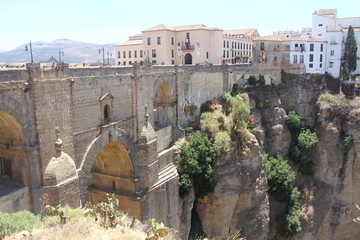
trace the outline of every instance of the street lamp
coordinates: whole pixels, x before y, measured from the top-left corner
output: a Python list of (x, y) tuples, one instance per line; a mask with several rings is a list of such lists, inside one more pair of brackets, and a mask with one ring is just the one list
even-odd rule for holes
[(108, 63), (106, 64), (110, 65), (109, 61), (109, 57), (112, 57), (112, 53), (111, 52), (107, 52), (107, 61)]
[(61, 63), (61, 56), (64, 56), (64, 51), (60, 51), (59, 49), (59, 63)]
[[(30, 48), (31, 62), (32, 64), (33, 62), (33, 58), (32, 47), (31, 40), (29, 44)], [(29, 50), (27, 45), (25, 45), (25, 51), (28, 51)]]
[(103, 67), (105, 64), (105, 58), (104, 51), (104, 47), (101, 48), (103, 49), (99, 49), (99, 53), (100, 55), (102, 50), (103, 56)]

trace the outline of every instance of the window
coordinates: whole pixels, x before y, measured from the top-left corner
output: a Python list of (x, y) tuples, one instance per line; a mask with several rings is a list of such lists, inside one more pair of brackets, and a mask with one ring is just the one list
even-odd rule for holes
[(209, 56), (209, 53), (207, 51), (206, 53), (206, 57), (208, 60)]
[(133, 62), (129, 61), (129, 65), (132, 65), (132, 63)]
[(152, 52), (152, 57), (154, 57), (155, 59), (156, 55), (156, 49), (153, 49)]
[(172, 36), (171, 40), (171, 44), (174, 45), (174, 38)]
[(143, 50), (140, 50), (140, 56), (142, 59), (143, 55)]
[(129, 58), (131, 58), (131, 51), (129, 51)]
[(330, 52), (330, 56), (334, 56), (334, 50), (331, 50)]
[(320, 51), (323, 52), (323, 44), (321, 44), (320, 47)]
[(227, 50), (227, 58), (229, 58), (229, 50)]
[(157, 45), (161, 45), (161, 37), (157, 37)]
[(123, 51), (123, 58), (126, 58), (126, 51)]
[(234, 52), (235, 51), (231, 50), (231, 56), (234, 57)]
[(323, 24), (319, 24), (318, 26), (323, 26)]
[(314, 51), (314, 44), (310, 44), (310, 51)]
[(296, 64), (297, 62), (297, 58), (298, 56), (297, 55), (293, 55), (293, 63)]
[(137, 58), (137, 52), (138, 51), (134, 50), (134, 58)]
[(309, 56), (309, 62), (313, 62), (313, 56), (315, 55), (311, 54)]
[(334, 63), (332, 62), (329, 63), (329, 68), (333, 68)]
[(322, 36), (322, 34), (318, 34), (318, 36)]
[(147, 38), (147, 45), (151, 45), (151, 38)]
[(238, 43), (238, 47), (236, 48), (240, 49), (240, 43)]
[(121, 62), (118, 62), (119, 67), (121, 64)]
[(156, 60), (152, 60), (152, 64), (155, 65), (156, 65)]
[(174, 50), (171, 50), (171, 56), (174, 57)]
[(103, 111), (104, 121), (105, 123), (109, 123), (110, 121), (110, 108), (109, 104), (106, 104), (104, 107)]
[(277, 57), (275, 55), (274, 60), (275, 61), (277, 61)]
[(126, 62), (124, 60), (123, 65), (126, 66)]
[(122, 52), (118, 51), (118, 58), (121, 58), (121, 53)]
[(229, 41), (227, 41), (227, 48), (229, 48)]
[(309, 65), (309, 68), (313, 68), (313, 64), (311, 62)]
[(174, 65), (175, 64), (174, 60), (171, 60), (171, 64)]
[(320, 62), (319, 67), (322, 68), (322, 63), (321, 64)]
[(262, 50), (263, 52), (264, 48), (264, 42), (261, 42), (260, 45), (260, 50)]
[(234, 48), (234, 42), (232, 42), (232, 48)]
[(226, 41), (223, 41), (223, 46), (225, 49), (226, 45)]
[(225, 50), (223, 50), (223, 58), (225, 58), (226, 54)]
[(323, 55), (321, 54), (320, 54), (320, 61), (321, 63), (323, 59)]

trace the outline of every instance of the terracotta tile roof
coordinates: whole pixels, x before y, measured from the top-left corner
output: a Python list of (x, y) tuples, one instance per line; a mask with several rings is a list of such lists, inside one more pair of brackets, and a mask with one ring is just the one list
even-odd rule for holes
[(336, 16), (337, 12), (337, 9), (320, 9), (319, 11), (315, 11), (315, 14), (320, 15), (331, 15), (335, 14)]
[(280, 42), (295, 41), (299, 41), (316, 42), (325, 42), (325, 40), (312, 38), (302, 37), (288, 37), (284, 35), (268, 35), (270, 36), (259, 37), (254, 39), (254, 41), (276, 41)]
[(237, 35), (242, 35), (246, 37), (250, 36), (254, 33), (257, 32), (257, 29), (238, 29), (236, 30), (226, 30), (223, 32), (224, 34)]
[(141, 45), (143, 44), (143, 40), (128, 40), (128, 41), (115, 45), (118, 46), (122, 46), (137, 45)]
[(220, 30), (222, 29), (207, 27), (203, 24), (192, 25), (182, 26), (172, 26), (161, 24), (148, 29), (142, 31), (142, 32), (155, 31), (164, 30), (175, 31), (179, 31), (196, 30), (200, 29), (207, 30)]

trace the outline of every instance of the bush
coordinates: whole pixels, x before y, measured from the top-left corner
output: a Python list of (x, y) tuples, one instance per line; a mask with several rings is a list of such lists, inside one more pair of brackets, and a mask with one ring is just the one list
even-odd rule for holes
[(200, 126), (202, 131), (206, 132), (212, 136), (216, 134), (219, 130), (219, 123), (217, 119), (215, 118), (214, 117), (213, 113), (209, 112), (205, 112), (201, 114)]
[(324, 94), (320, 95), (317, 101), (317, 104), (325, 103), (329, 104), (330, 107), (338, 107), (339, 105), (338, 101), (337, 100), (336, 96), (326, 93), (327, 94)]
[(10, 234), (24, 230), (30, 231), (34, 228), (40, 225), (40, 221), (39, 217), (28, 211), (20, 211), (18, 212), (9, 214), (7, 213), (0, 213), (0, 239)]
[(268, 182), (268, 190), (271, 195), (275, 197), (276, 200), (283, 202), (288, 202), (290, 199), (291, 192), (293, 188), (293, 182), (295, 179), (295, 173), (291, 169), (286, 160), (280, 156), (274, 157), (269, 157), (266, 153), (262, 157), (264, 168), (266, 173)]
[(228, 133), (226, 132), (218, 132), (215, 136), (214, 143), (214, 147), (216, 151), (218, 154), (225, 151), (231, 147), (231, 139)]
[(301, 127), (301, 117), (293, 110), (288, 112), (288, 116), (286, 117), (285, 122), (287, 125), (291, 134), (297, 136), (297, 135), (300, 131)]
[(313, 134), (309, 129), (303, 130), (305, 129), (302, 129), (298, 137), (298, 144), (301, 149), (306, 150), (307, 150), (315, 146), (318, 141), (317, 136), (315, 132)]
[[(190, 187), (190, 181), (194, 188), (196, 197), (204, 197), (208, 193), (213, 191), (216, 184), (216, 180), (213, 168), (216, 158), (216, 152), (213, 144), (207, 137), (202, 135), (200, 131), (196, 131), (187, 137), (187, 142), (181, 146), (181, 152), (179, 160), (181, 166), (184, 172), (180, 174), (180, 186), (179, 193), (182, 198), (189, 192)], [(184, 176), (185, 173), (189, 176)]]
[(251, 75), (248, 79), (248, 84), (252, 86), (256, 86), (257, 84), (257, 80), (255, 76)]

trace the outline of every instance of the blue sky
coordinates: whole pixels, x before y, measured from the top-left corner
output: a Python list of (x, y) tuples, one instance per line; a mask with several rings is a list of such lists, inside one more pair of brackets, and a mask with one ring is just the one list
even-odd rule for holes
[(273, 31), (286, 30), (299, 30), (303, 27), (311, 27), (311, 14), (318, 9), (331, 8), (338, 8), (338, 17), (360, 17), (360, 0), (304, 0), (300, 1), (280, 0), (259, 0), (255, 1), (247, 0), (214, 1), (192, 0), (173, 1), (167, 0), (128, 0), (124, 1), (116, 0), (87, 1), (83, 0), (60, 0), (56, 1), (42, 0), (0, 0), (0, 50), (10, 50), (29, 41), (51, 41), (62, 38), (101, 44), (110, 43), (118, 43), (126, 41), (129, 36), (139, 33), (143, 30), (161, 24), (166, 24), (175, 26), (197, 24), (204, 24), (209, 27), (216, 27), (226, 30), (248, 28), (257, 28), (261, 35), (270, 35)]

